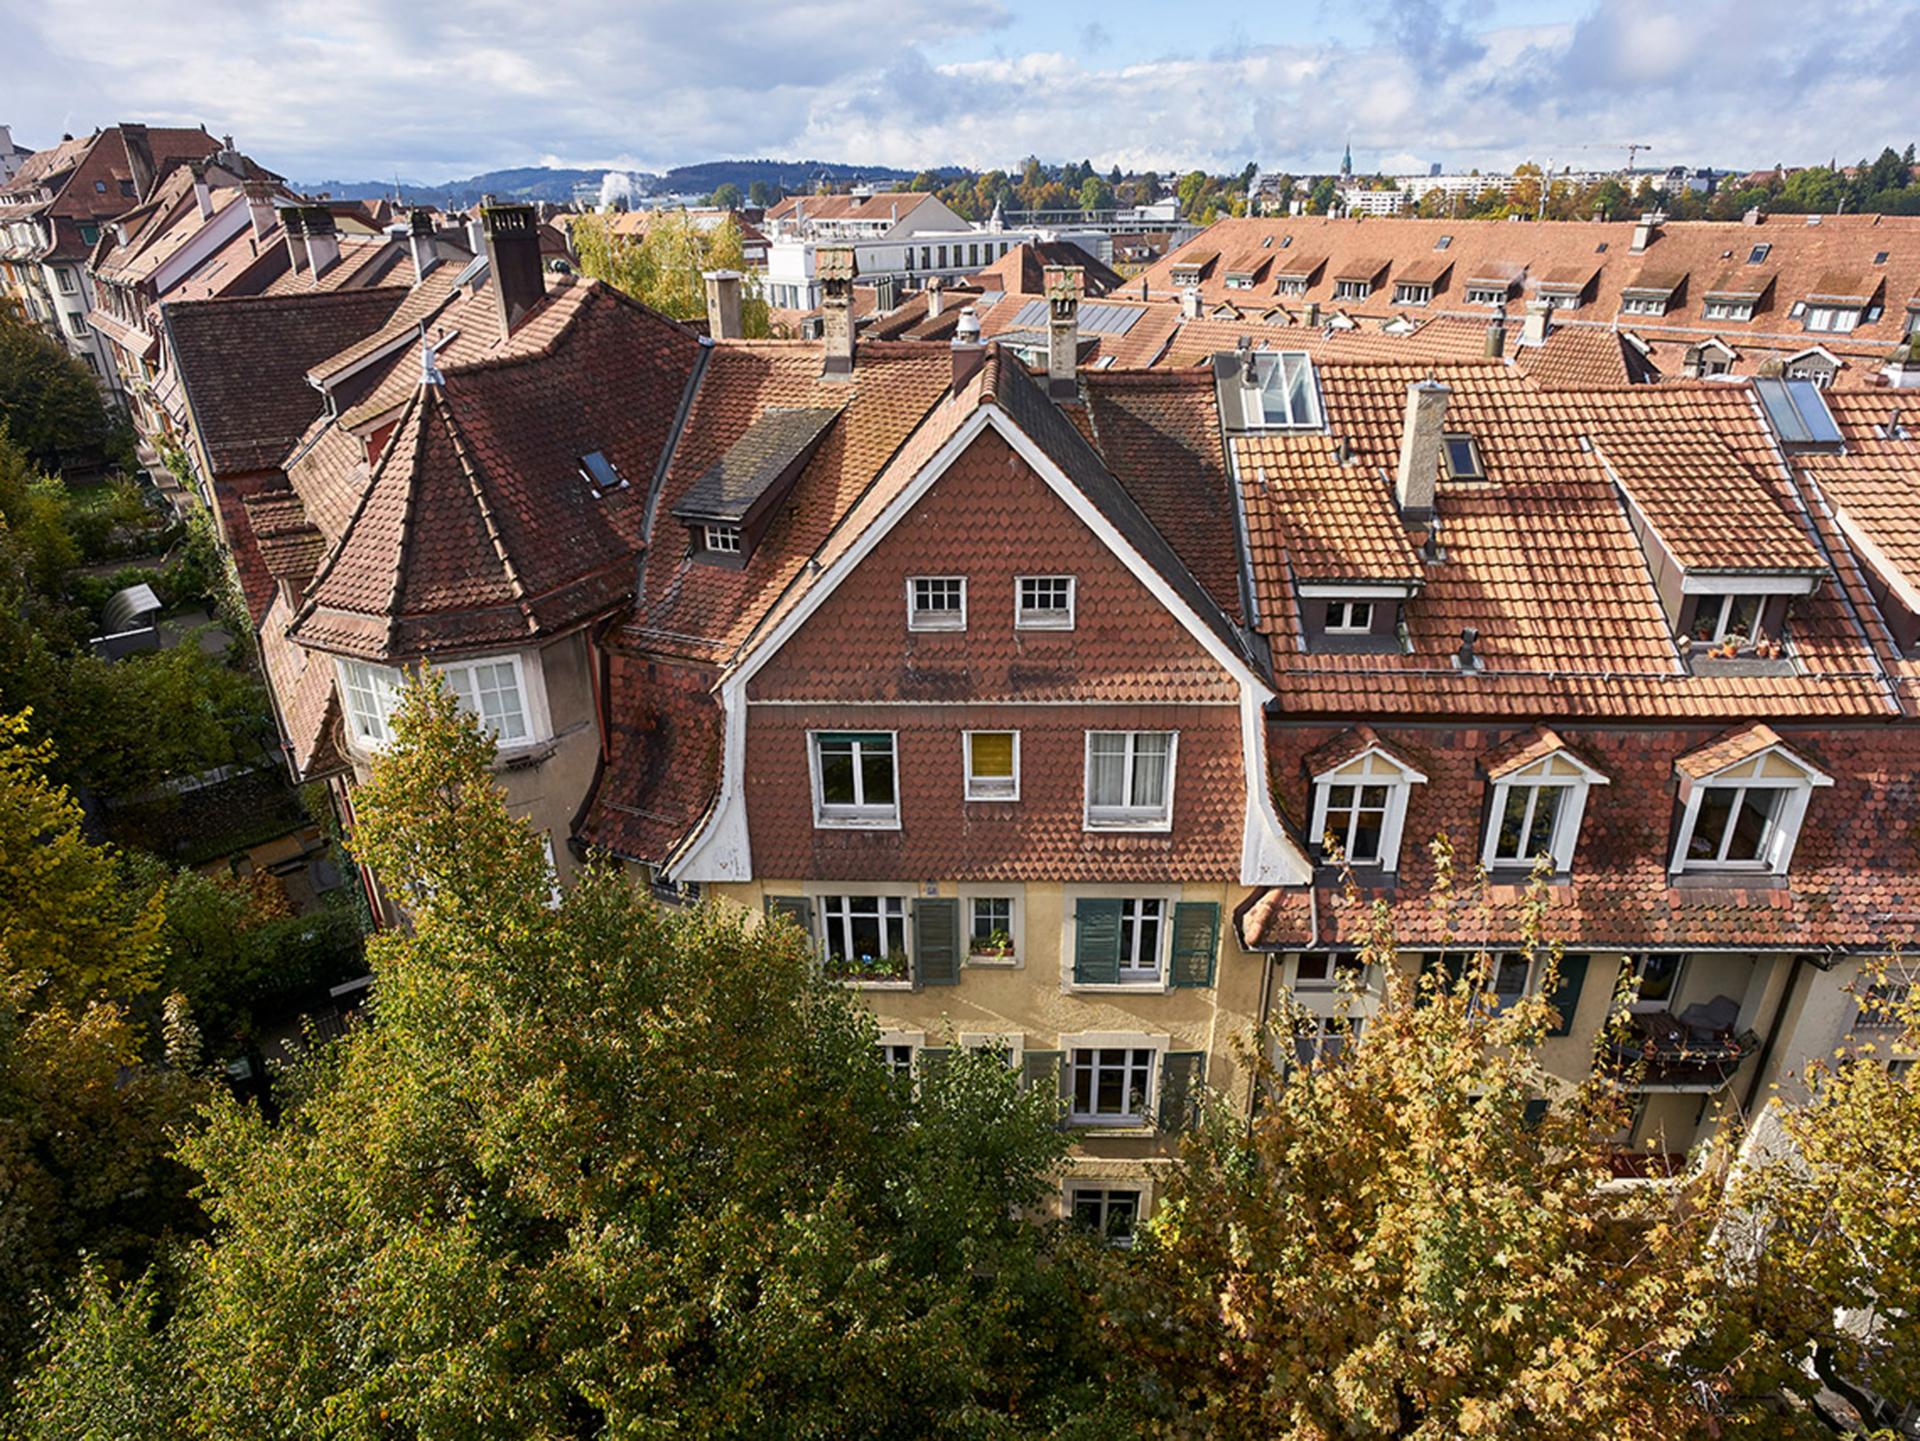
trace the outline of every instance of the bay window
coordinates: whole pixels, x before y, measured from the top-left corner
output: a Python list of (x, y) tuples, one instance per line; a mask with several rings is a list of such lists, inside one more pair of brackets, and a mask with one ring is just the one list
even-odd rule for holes
[(450, 663), (436, 667), (445, 678), (449, 689), (464, 709), (478, 718), (484, 728), (492, 733), (497, 744), (512, 744), (526, 741), (531, 737), (518, 658), (509, 656), (503, 659)]
[(391, 739), (390, 720), (398, 705), (402, 674), (398, 669), (355, 660), (341, 659), (336, 662), (338, 679), (352, 739), (365, 749), (383, 748)]

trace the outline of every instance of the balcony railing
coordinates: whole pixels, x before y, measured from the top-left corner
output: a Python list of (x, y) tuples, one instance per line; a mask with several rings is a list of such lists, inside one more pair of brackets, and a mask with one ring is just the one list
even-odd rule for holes
[(1628, 1079), (1632, 1089), (1714, 1092), (1725, 1086), (1748, 1055), (1758, 1049), (1758, 1037), (1751, 1031), (1736, 1031), (1738, 1005), (1727, 997), (1717, 997), (1714, 1001), (1689, 1007), (1677, 1015), (1668, 1012), (1638, 1013), (1630, 1016), (1626, 1033), (1614, 1042), (1615, 1060), (1635, 1072)]

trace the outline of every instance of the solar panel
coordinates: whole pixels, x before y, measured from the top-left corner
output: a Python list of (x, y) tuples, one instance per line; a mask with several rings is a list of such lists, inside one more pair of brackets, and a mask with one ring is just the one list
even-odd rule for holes
[[(1079, 333), (1125, 335), (1138, 320), (1143, 312), (1139, 307), (1088, 302), (1079, 306)], [(1010, 329), (1046, 331), (1050, 318), (1049, 304), (1044, 298), (1025, 301), (1010, 322)]]

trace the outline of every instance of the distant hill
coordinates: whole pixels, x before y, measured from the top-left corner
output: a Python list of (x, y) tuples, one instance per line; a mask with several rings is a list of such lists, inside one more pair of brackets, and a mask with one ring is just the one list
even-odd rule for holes
[[(636, 197), (652, 194), (708, 194), (726, 183), (736, 184), (744, 195), (757, 180), (790, 193), (807, 191), (823, 180), (838, 185), (861, 181), (888, 184), (910, 181), (916, 173), (883, 166), (860, 166), (813, 160), (738, 159), (713, 161), (674, 168), (664, 175), (616, 170), (531, 167), (498, 170), (439, 185), (399, 181), (400, 194), (408, 201), (449, 209), (469, 208), (489, 193), (503, 200), (565, 203), (573, 199), (577, 186), (599, 185), (611, 174), (614, 191)], [(296, 182), (296, 188), (306, 194), (325, 194), (338, 199), (375, 199), (394, 194), (395, 182), (331, 180)], [(932, 172), (944, 182), (966, 172), (949, 166)]]

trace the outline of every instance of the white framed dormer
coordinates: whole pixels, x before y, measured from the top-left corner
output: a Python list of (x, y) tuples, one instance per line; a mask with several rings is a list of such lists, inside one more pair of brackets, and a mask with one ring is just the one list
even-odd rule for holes
[(1425, 783), (1428, 778), (1375, 743), (1350, 760), (1313, 776), (1314, 796), (1310, 843), (1322, 847), (1329, 832), (1349, 863), (1360, 868), (1376, 867), (1395, 873), (1412, 785)]
[(1490, 776), (1492, 798), (1480, 862), (1488, 869), (1531, 869), (1543, 855), (1550, 858), (1554, 872), (1564, 874), (1570, 871), (1590, 787), (1609, 784), (1609, 779), (1564, 749), (1557, 749), (1531, 762)]
[(1785, 876), (1814, 789), (1831, 786), (1834, 780), (1803, 761), (1778, 741), (1708, 773), (1691, 776), (1682, 766), (1680, 797), (1683, 807), (1670, 866), (1671, 873), (1741, 871)]

